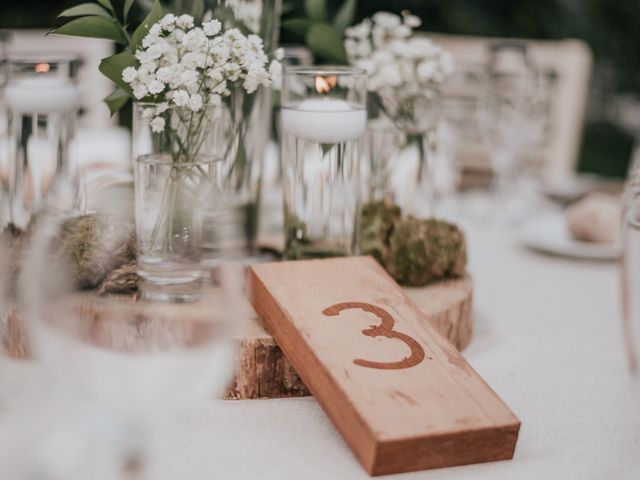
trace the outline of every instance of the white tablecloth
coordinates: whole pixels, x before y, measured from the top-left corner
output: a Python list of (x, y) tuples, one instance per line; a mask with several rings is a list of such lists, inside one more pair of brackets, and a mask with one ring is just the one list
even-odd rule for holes
[[(514, 460), (398, 475), (403, 479), (597, 479), (640, 478), (640, 420), (640, 399), (627, 372), (619, 318), (617, 265), (610, 263), (581, 262), (545, 256), (528, 251), (518, 245), (513, 232), (477, 227), (467, 230), (470, 247), (470, 270), (475, 280), (475, 330), (472, 342), (463, 355), (521, 419), (522, 426)], [(314, 398), (213, 402), (187, 430), (162, 449), (152, 469), (153, 479), (255, 478), (265, 479), (356, 479), (368, 477)]]
[[(475, 280), (475, 330), (472, 342), (464, 353), (465, 357), (521, 419), (522, 426), (514, 460), (405, 474), (402, 479), (519, 479), (640, 479), (640, 390), (627, 373), (619, 318), (617, 269), (615, 264), (584, 262), (548, 257), (527, 251), (517, 243), (514, 232), (476, 227), (467, 230), (470, 247), (470, 270)], [(233, 478), (238, 479), (362, 479), (368, 477), (327, 417), (313, 398), (242, 401), (211, 401), (190, 423), (185, 430), (164, 442), (150, 458), (148, 478), (156, 480)]]

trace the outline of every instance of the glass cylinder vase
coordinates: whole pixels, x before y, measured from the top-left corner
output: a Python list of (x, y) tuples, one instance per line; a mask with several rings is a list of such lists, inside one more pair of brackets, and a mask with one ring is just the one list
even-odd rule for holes
[[(248, 93), (241, 87), (232, 92), (228, 102), (231, 126), (230, 140), (225, 156), (224, 176), (229, 194), (242, 204), (244, 218), (244, 231), (247, 250), (253, 255), (257, 254), (256, 243), (259, 230), (259, 225), (264, 162), (270, 135), (273, 106), (273, 96), (271, 87), (260, 86), (254, 93)], [(220, 19), (227, 28), (239, 28), (242, 32), (259, 35), (264, 44), (264, 51), (271, 55), (277, 49), (283, 0), (210, 0), (205, 18), (211, 17)]]
[(212, 210), (212, 198), (220, 199), (222, 162), (225, 145), (224, 134), (227, 130), (225, 116), (219, 107), (206, 107), (196, 112), (183, 108), (168, 108), (150, 103), (135, 103), (134, 108), (133, 134), (136, 140), (134, 179), (135, 183), (135, 210), (138, 257), (137, 271), (142, 281), (140, 287), (143, 298), (164, 301), (192, 301), (197, 299), (201, 291), (203, 266), (203, 247), (205, 254), (207, 243), (206, 218)]
[(359, 168), (361, 140), (366, 124), (366, 79), (363, 71), (354, 67), (293, 67), (285, 70), (282, 97), (281, 126), (282, 136), (282, 156), (284, 176), (285, 234), (285, 257), (291, 259), (316, 258), (357, 254), (357, 226), (359, 211)]
[(437, 151), (437, 129), (441, 111), (439, 90), (435, 87), (409, 91), (383, 90), (373, 93), (370, 100), (379, 111), (380, 117), (376, 121), (380, 122), (385, 116), (393, 124), (376, 131), (370, 127), (370, 132), (374, 137), (383, 135), (395, 136), (394, 130), (400, 131), (401, 137), (398, 149), (391, 162), (374, 164), (372, 173), (375, 178), (384, 178), (384, 173), (377, 172), (378, 168), (388, 168), (388, 164), (392, 165), (393, 174), (388, 176), (391, 185), (388, 189), (392, 194), (393, 201), (401, 208), (403, 215), (424, 218), (433, 216), (435, 205), (435, 191), (433, 177), (433, 165)]
[(79, 94), (76, 82), (79, 62), (75, 57), (55, 54), (26, 53), (12, 55), (6, 63), (7, 79), (4, 95), (7, 109), (8, 143), (6, 162), (1, 168), (8, 181), (10, 197), (10, 221), (18, 227), (26, 227), (33, 213), (39, 209), (46, 194), (54, 183), (62, 177), (67, 181), (74, 177), (69, 165), (68, 146), (73, 135)]

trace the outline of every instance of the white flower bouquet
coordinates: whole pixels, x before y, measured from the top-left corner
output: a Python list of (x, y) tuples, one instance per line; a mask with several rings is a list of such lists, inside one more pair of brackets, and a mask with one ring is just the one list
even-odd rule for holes
[(368, 76), (367, 86), (377, 104), (402, 131), (420, 131), (429, 118), (425, 118), (424, 102), (436, 95), (437, 88), (452, 70), (452, 60), (450, 55), (424, 36), (415, 34), (414, 29), (422, 24), (418, 17), (405, 12), (400, 16), (386, 12), (379, 12), (345, 31), (345, 47), (350, 63), (365, 70)]
[[(253, 34), (245, 37), (236, 27), (223, 32), (221, 23), (215, 19), (205, 22), (200, 26), (195, 26), (193, 16), (168, 14), (151, 27), (142, 41), (142, 48), (134, 52), (140, 66), (127, 66), (122, 72), (122, 80), (130, 87), (134, 98), (149, 105), (144, 111), (144, 115), (154, 133), (166, 132), (175, 143), (174, 153), (176, 161), (188, 161), (200, 152), (203, 136), (201, 130), (206, 125), (203, 121), (208, 107), (219, 107), (231, 94), (233, 88), (241, 88), (248, 93), (255, 92), (260, 85), (269, 86), (274, 77), (280, 74), (280, 64), (276, 59), (270, 60), (264, 51), (261, 37)], [(178, 125), (171, 121), (173, 111), (177, 113)]]
[[(350, 63), (367, 71), (367, 86), (370, 95), (369, 112), (372, 117), (379, 116), (386, 128), (387, 118), (403, 135), (403, 148), (410, 150), (410, 155), (414, 156), (413, 149), (417, 150), (418, 161), (414, 176), (416, 185), (405, 184), (407, 191), (402, 194), (405, 213), (420, 217), (428, 217), (433, 213), (434, 195), (431, 166), (435, 157), (437, 145), (435, 131), (440, 112), (439, 97), (439, 86), (453, 69), (452, 57), (425, 36), (413, 31), (421, 25), (421, 19), (404, 11), (401, 16), (386, 12), (379, 12), (345, 31), (345, 47)], [(377, 155), (378, 162), (374, 167), (374, 177), (382, 180), (390, 178), (390, 160)], [(378, 185), (379, 189), (384, 192), (394, 190), (390, 185)]]

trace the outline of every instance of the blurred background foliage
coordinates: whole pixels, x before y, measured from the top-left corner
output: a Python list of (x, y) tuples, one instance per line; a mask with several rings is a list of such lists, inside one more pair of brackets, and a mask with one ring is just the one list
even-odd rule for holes
[[(343, 0), (326, 0), (324, 23), (339, 31), (342, 27), (340, 13), (353, 8), (353, 17), (356, 22), (381, 10), (399, 13), (406, 8), (423, 19), (422, 29), (442, 33), (547, 39), (576, 38), (586, 41), (594, 53), (594, 66), (587, 124), (586, 123), (579, 170), (620, 177), (624, 176), (633, 143), (633, 132), (619, 117), (616, 106), (621, 102), (634, 103), (640, 108), (640, 0), (361, 0), (345, 7), (350, 2)], [(0, 28), (49, 28), (56, 24), (56, 15), (64, 9), (77, 4), (81, 0), (1, 0), (0, 5)], [(283, 18), (285, 25), (293, 19), (309, 19), (309, 0), (284, 0), (286, 13)], [(283, 28), (281, 38), (282, 43), (309, 43), (309, 29), (299, 24), (297, 28)], [(131, 14), (140, 17), (143, 9), (137, 4)], [(325, 55), (328, 61), (340, 61), (340, 51), (335, 56)], [(316, 38), (321, 35), (315, 35), (315, 43), (324, 43)], [(114, 5), (123, 0), (113, 0)]]

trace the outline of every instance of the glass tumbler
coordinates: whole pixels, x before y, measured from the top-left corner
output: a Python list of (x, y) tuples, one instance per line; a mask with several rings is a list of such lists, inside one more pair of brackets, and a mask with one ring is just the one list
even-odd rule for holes
[(359, 212), (359, 174), (360, 144), (366, 125), (366, 83), (364, 71), (349, 67), (287, 67), (284, 75), (281, 118), (285, 216), (285, 257), (289, 259), (316, 258), (357, 254), (357, 224)]
[[(7, 164), (2, 174), (6, 176), (10, 197), (10, 221), (19, 227), (25, 227), (29, 222), (33, 213), (39, 209), (46, 194), (52, 185), (62, 177), (73, 178), (68, 159), (68, 144), (73, 135), (78, 102), (77, 74), (80, 63), (76, 57), (61, 54), (26, 53), (9, 57), (7, 64), (7, 81), (5, 91), (5, 100), (7, 108), (8, 140)], [(72, 203), (76, 199), (63, 199)]]

